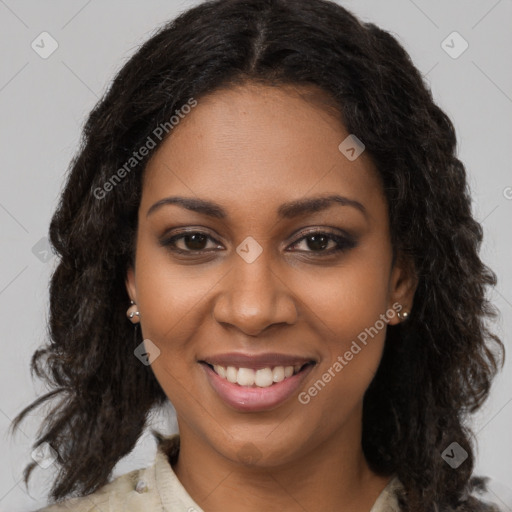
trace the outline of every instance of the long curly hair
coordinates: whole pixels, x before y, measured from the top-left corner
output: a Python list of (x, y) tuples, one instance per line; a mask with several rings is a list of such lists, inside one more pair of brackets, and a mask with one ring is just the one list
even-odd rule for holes
[[(387, 200), (393, 249), (411, 258), (419, 282), (408, 322), (388, 328), (382, 362), (363, 400), (363, 450), (370, 466), (380, 474), (396, 474), (405, 488), (400, 498), (401, 510), (419, 512), (443, 510), (470, 511), (485, 510), (470, 494), (474, 461), (474, 438), (466, 420), (487, 398), (492, 380), (502, 363), (503, 343), (490, 329), (487, 321), (499, 314), (486, 298), (487, 287), (496, 284), (496, 275), (478, 258), (483, 229), (473, 217), (464, 165), (456, 158), (456, 136), (450, 119), (434, 102), (431, 93), (403, 47), (389, 33), (370, 23), (363, 23), (339, 5), (327, 0), (217, 0), (204, 2), (184, 12), (156, 32), (121, 69), (108, 90), (90, 114), (84, 128), (81, 146), (73, 161), (49, 231), (50, 241), (60, 260), (50, 282), (49, 342), (33, 354), (30, 369), (52, 389), (19, 413), (12, 425), (13, 431), (29, 412), (50, 400), (52, 407), (42, 424), (34, 448), (48, 442), (57, 452), (58, 472), (50, 494), (54, 500), (91, 493), (108, 482), (115, 464), (132, 450), (148, 422), (149, 414), (168, 400), (149, 367), (140, 364), (132, 351), (143, 340), (124, 316), (129, 299), (125, 286), (126, 270), (134, 262), (134, 246), (144, 167), (150, 156), (143, 157), (109, 193), (98, 193), (159, 127), (192, 98), (199, 99), (219, 89), (254, 82), (271, 85), (317, 86), (326, 93), (345, 127), (363, 141), (379, 172)], [(468, 452), (468, 459), (455, 471), (440, 455), (454, 441)], [(25, 468), (25, 484), (36, 463), (32, 463)]]

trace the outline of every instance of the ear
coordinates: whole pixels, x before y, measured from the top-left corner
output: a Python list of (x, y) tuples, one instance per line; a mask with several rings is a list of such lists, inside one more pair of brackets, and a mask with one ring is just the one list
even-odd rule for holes
[[(418, 279), (412, 259), (401, 254), (398, 254), (391, 272), (390, 281), (389, 300), (388, 309), (410, 313), (412, 309), (414, 296), (418, 283)], [(395, 325), (401, 322), (397, 315), (388, 321), (390, 325)], [(397, 307), (399, 303), (401, 308)]]
[(127, 271), (125, 280), (125, 284), (127, 292), (131, 300), (132, 300), (136, 303), (137, 302), (136, 293), (135, 276), (135, 272), (134, 267), (130, 266)]

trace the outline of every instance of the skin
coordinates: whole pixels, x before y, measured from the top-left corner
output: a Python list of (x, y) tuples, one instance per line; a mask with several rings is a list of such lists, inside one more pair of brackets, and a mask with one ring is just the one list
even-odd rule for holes
[[(180, 457), (173, 469), (188, 492), (205, 511), (240, 511), (369, 510), (390, 478), (374, 474), (368, 467), (361, 448), (362, 400), (382, 357), (386, 328), (382, 329), (307, 405), (299, 403), (296, 394), (277, 407), (265, 412), (240, 412), (228, 406), (212, 389), (198, 360), (208, 355), (230, 352), (295, 354), (318, 361), (298, 392), (306, 391), (344, 354), (362, 331), (371, 326), (397, 302), (411, 311), (416, 282), (402, 257), (393, 266), (387, 205), (375, 167), (366, 152), (351, 162), (337, 148), (350, 133), (328, 110), (304, 94), (314, 89), (248, 84), (218, 91), (200, 100), (152, 156), (145, 171), (139, 215), (135, 264), (127, 273), (126, 284), (130, 297), (137, 303), (143, 336), (157, 345), (161, 352), (151, 365), (156, 377), (176, 409), (181, 441)], [(352, 206), (335, 204), (322, 211), (305, 213), (295, 218), (280, 219), (277, 215), (278, 206), (295, 199), (337, 194), (362, 203), (365, 213)], [(151, 206), (165, 197), (177, 195), (214, 201), (227, 211), (226, 218), (217, 219), (173, 205), (165, 205), (146, 215)], [(158, 241), (189, 227), (213, 237), (203, 243), (203, 254), (179, 255)], [(326, 248), (318, 248), (303, 230), (342, 235), (345, 230), (356, 240), (356, 245), (329, 256), (321, 256), (337, 244), (328, 238)], [(253, 263), (247, 263), (235, 250), (248, 235), (259, 243), (263, 252)], [(176, 247), (190, 251), (199, 247), (183, 238), (176, 242)], [(251, 460), (242, 459), (241, 453), (252, 453)], [(396, 314), (388, 324), (399, 323)]]

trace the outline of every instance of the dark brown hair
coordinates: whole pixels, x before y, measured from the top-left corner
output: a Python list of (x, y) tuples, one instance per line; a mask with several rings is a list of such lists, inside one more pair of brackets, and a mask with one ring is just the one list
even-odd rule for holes
[[(337, 106), (339, 118), (348, 131), (363, 141), (378, 170), (388, 203), (393, 248), (412, 259), (419, 281), (410, 318), (401, 325), (388, 328), (382, 363), (364, 398), (363, 449), (370, 466), (380, 474), (397, 474), (406, 491), (401, 498), (402, 510), (418, 512), (451, 509), (459, 511), (484, 510), (483, 506), (467, 495), (474, 464), (471, 433), (466, 420), (486, 400), (492, 380), (500, 364), (502, 343), (485, 325), (497, 313), (485, 298), (486, 288), (497, 281), (478, 256), (483, 231), (472, 215), (464, 165), (456, 158), (456, 138), (452, 123), (437, 105), (410, 57), (392, 35), (370, 23), (363, 23), (336, 3), (323, 0), (218, 0), (203, 3), (181, 14), (151, 37), (123, 67), (86, 122), (81, 148), (73, 161), (59, 205), (50, 224), (50, 241), (61, 259), (50, 281), (50, 342), (33, 355), (32, 370), (54, 388), (20, 413), (12, 425), (16, 427), (29, 411), (51, 399), (57, 400), (44, 422), (35, 446), (48, 442), (57, 452), (60, 471), (50, 494), (55, 499), (91, 493), (107, 482), (115, 464), (132, 450), (146, 423), (150, 411), (168, 400), (149, 367), (140, 364), (132, 352), (141, 341), (124, 315), (129, 301), (124, 282), (127, 268), (132, 262), (143, 171), (148, 158), (144, 158), (109, 192), (98, 199), (98, 192), (157, 128), (192, 98), (198, 100), (216, 90), (250, 82), (272, 85), (319, 86)], [(440, 455), (455, 440), (470, 456), (457, 470), (453, 470)], [(35, 463), (25, 469), (26, 482)]]

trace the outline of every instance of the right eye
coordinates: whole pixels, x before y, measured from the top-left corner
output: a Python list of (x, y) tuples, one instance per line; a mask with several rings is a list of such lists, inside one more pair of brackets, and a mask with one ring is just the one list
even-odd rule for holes
[[(161, 245), (170, 248), (168, 249), (179, 254), (191, 254), (196, 255), (199, 253), (212, 250), (212, 248), (208, 249), (205, 246), (209, 240), (217, 244), (213, 249), (218, 248), (218, 242), (206, 233), (197, 231), (187, 231), (172, 236), (161, 241)], [(181, 242), (181, 248), (177, 246), (177, 242)]]

